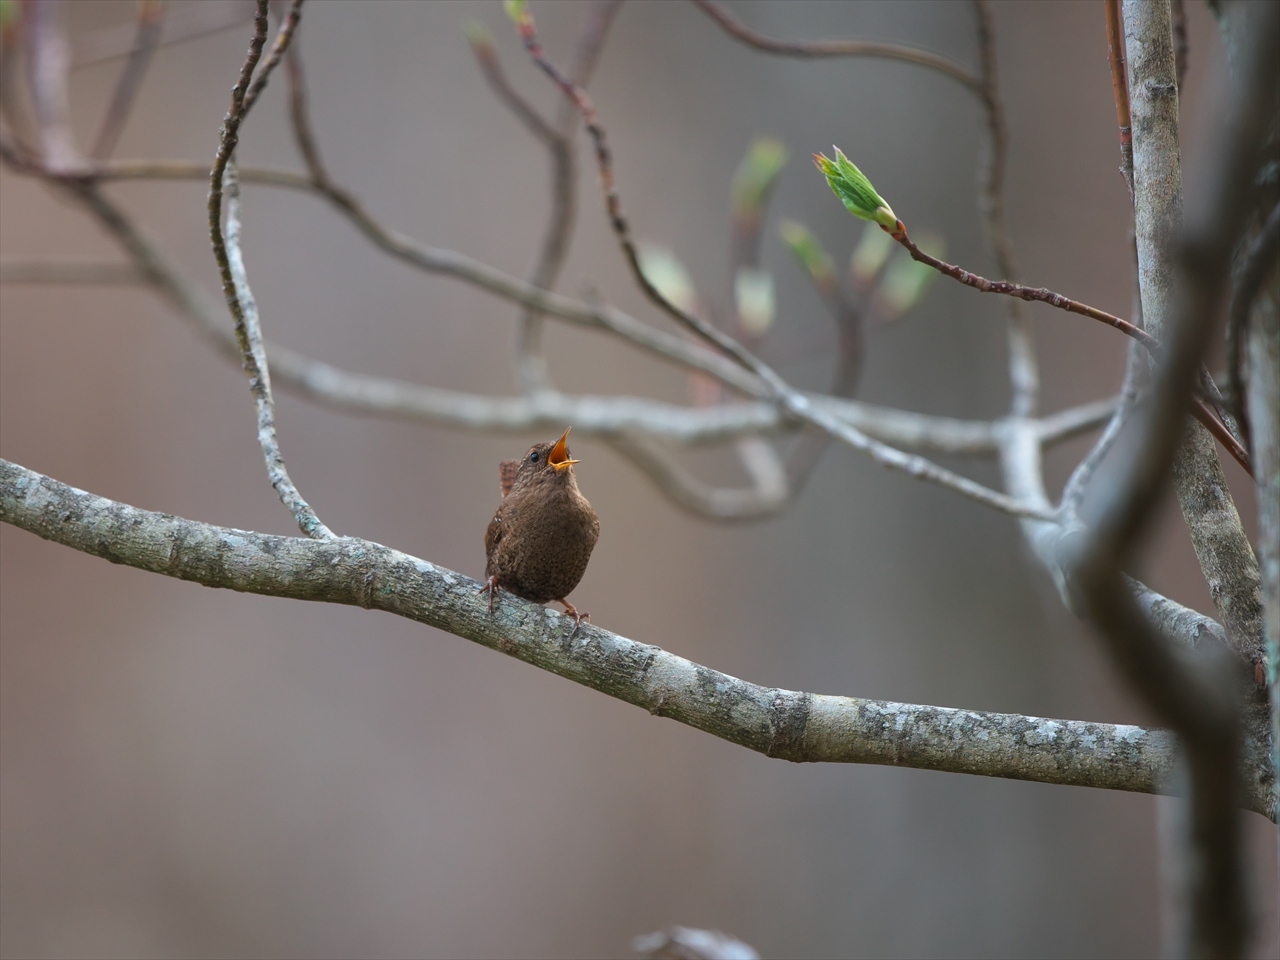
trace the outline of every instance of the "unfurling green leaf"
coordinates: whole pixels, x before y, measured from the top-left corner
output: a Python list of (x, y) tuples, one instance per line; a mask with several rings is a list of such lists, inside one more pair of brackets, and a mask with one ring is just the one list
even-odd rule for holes
[(526, 0), (505, 0), (504, 4), (504, 8), (508, 16), (514, 21), (519, 23), (529, 16)]
[(890, 236), (873, 224), (867, 227), (851, 256), (850, 269), (855, 280), (862, 284), (869, 283), (882, 269), (894, 245)]
[(755, 336), (761, 335), (769, 329), (775, 319), (776, 301), (774, 281), (769, 273), (760, 269), (744, 267), (738, 270), (734, 279), (734, 291), (738, 317), (746, 331)]
[(835, 269), (834, 262), (813, 233), (805, 226), (797, 221), (785, 220), (779, 224), (779, 230), (782, 240), (809, 273), (815, 282), (821, 285), (835, 283)]
[(822, 172), (832, 190), (852, 214), (862, 219), (874, 222), (890, 229), (896, 227), (897, 217), (889, 206), (879, 195), (866, 177), (843, 153), (838, 147), (833, 147), (835, 159), (831, 159), (822, 154), (814, 155), (815, 164)]
[(18, 26), (21, 20), (22, 13), (18, 0), (0, 0), (0, 28), (3, 32), (3, 36), (6, 46), (11, 45), (16, 39)]
[[(892, 262), (881, 284), (880, 293), (888, 307), (898, 315), (902, 315), (918, 303), (938, 274), (934, 268), (915, 261), (905, 254)], [(941, 258), (945, 253), (945, 244), (939, 236), (922, 233), (917, 243), (920, 249), (934, 257)]]
[(749, 216), (758, 213), (788, 158), (788, 153), (784, 144), (776, 139), (761, 137), (752, 143), (734, 174), (731, 191), (732, 209), (735, 216)]
[(492, 36), (486, 26), (481, 22), (473, 19), (469, 19), (463, 23), (463, 32), (470, 45), (477, 49), (493, 47)]
[(696, 307), (696, 292), (690, 276), (684, 266), (670, 250), (660, 246), (641, 243), (638, 251), (641, 269), (646, 278), (663, 297), (682, 310), (691, 311)]

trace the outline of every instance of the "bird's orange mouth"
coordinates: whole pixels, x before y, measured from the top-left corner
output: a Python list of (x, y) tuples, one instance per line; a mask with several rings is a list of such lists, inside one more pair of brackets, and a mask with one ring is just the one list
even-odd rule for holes
[(567, 446), (567, 438), (571, 427), (566, 430), (553, 447), (548, 456), (548, 462), (558, 473), (567, 469), (573, 464), (581, 462), (570, 458)]

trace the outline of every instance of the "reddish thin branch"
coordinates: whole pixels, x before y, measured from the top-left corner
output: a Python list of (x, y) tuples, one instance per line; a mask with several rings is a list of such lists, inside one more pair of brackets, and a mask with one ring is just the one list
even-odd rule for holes
[[(884, 229), (909, 251), (913, 258), (966, 285), (983, 292), (1002, 294), (1025, 300), (1042, 302), (1057, 308), (1092, 318), (1112, 326), (1141, 343), (1154, 355), (1158, 355), (1161, 343), (1145, 331), (1126, 320), (1044, 288), (1033, 288), (1007, 281), (993, 281), (925, 253), (908, 236), (904, 225), (900, 219), (895, 230)], [(1252, 477), (1252, 467), (1247, 451), (1224, 423), (1213, 412), (1201, 397), (1192, 397), (1192, 411), (1195, 416)]]
[(885, 230), (908, 250), (914, 260), (923, 263), (960, 282), (983, 292), (1002, 294), (1029, 301), (1043, 302), (1060, 309), (1083, 315), (1110, 325), (1142, 343), (1151, 351), (1159, 351), (1159, 342), (1145, 331), (1126, 320), (1044, 288), (1033, 288), (1005, 280), (993, 281), (932, 256), (920, 249), (908, 236), (904, 225), (900, 219), (895, 230)]
[(980, 80), (949, 58), (901, 44), (854, 40), (788, 41), (774, 39), (752, 30), (711, 0), (691, 0), (695, 5), (719, 25), (724, 31), (735, 39), (758, 50), (778, 55), (800, 58), (819, 58), (853, 56), (865, 56), (899, 60), (936, 70), (956, 80), (981, 96), (982, 90)]
[(776, 387), (780, 386), (777, 376), (734, 339), (699, 317), (671, 303), (650, 281), (641, 266), (638, 252), (627, 221), (622, 210), (621, 201), (614, 182), (611, 150), (593, 102), (581, 87), (557, 68), (547, 57), (538, 39), (533, 19), (524, 8), (519, 7), (515, 19), (522, 42), (531, 58), (575, 106), (593, 143), (602, 193), (605, 199), (607, 216), (635, 279), (648, 298), (672, 317), (735, 359), (747, 369), (768, 380)]
[(1105, 13), (1111, 76), (1119, 129), (1122, 160), (1121, 170), (1132, 199), (1133, 196), (1133, 157), (1131, 120), (1124, 54), (1124, 40), (1120, 14), (1120, 0), (1105, 0)]

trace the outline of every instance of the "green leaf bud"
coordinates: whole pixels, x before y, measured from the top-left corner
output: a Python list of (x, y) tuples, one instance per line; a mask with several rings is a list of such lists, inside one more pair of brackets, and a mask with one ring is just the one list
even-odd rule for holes
[(492, 36), (486, 25), (477, 20), (471, 19), (465, 21), (462, 28), (465, 36), (470, 45), (477, 50), (484, 49), (489, 49), (493, 47), (493, 41)]
[(850, 271), (857, 282), (867, 284), (880, 272), (892, 251), (894, 244), (890, 236), (873, 224), (869, 224), (852, 253), (850, 263)]
[[(933, 267), (915, 261), (905, 252), (892, 262), (879, 289), (885, 303), (892, 312), (898, 315), (904, 314), (921, 300), (938, 273)], [(945, 245), (941, 238), (931, 234), (922, 234), (918, 242), (920, 249), (934, 257), (941, 258), (945, 253)]]
[(853, 215), (891, 229), (896, 227), (897, 217), (889, 206), (879, 195), (866, 177), (843, 153), (838, 147), (832, 147), (836, 155), (834, 161), (822, 154), (814, 155), (815, 164), (822, 172), (832, 190)]
[(735, 172), (731, 186), (732, 209), (735, 216), (750, 216), (758, 213), (775, 181), (788, 159), (788, 151), (781, 141), (761, 136), (752, 143)]
[(738, 270), (734, 279), (734, 291), (738, 317), (744, 329), (751, 335), (760, 336), (770, 328), (775, 318), (776, 300), (774, 280), (767, 271), (745, 267)]
[(835, 268), (833, 260), (813, 233), (805, 226), (797, 221), (785, 220), (778, 225), (781, 238), (804, 268), (819, 285), (831, 284), (835, 282)]
[(657, 245), (641, 244), (638, 250), (641, 269), (647, 279), (662, 296), (682, 310), (691, 311), (696, 307), (696, 292), (690, 276), (681, 261), (669, 250)]
[(517, 23), (521, 23), (530, 16), (527, 6), (526, 0), (505, 0), (504, 5), (505, 11), (510, 18)]

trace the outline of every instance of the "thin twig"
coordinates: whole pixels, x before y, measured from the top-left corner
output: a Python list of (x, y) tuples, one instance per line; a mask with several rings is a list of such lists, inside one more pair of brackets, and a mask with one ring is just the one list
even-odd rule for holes
[(1231, 391), (1231, 405), (1246, 445), (1251, 450), (1250, 427), (1244, 384), (1243, 346), (1246, 340), (1252, 306), (1267, 276), (1274, 269), (1280, 252), (1280, 204), (1276, 204), (1240, 259), (1240, 265), (1236, 273), (1228, 317), (1228, 374)]
[(895, 229), (885, 230), (905, 248), (916, 261), (926, 264), (965, 285), (986, 293), (1002, 294), (1024, 300), (1042, 302), (1059, 309), (1089, 317), (1109, 325), (1140, 342), (1151, 351), (1159, 351), (1160, 343), (1145, 331), (1126, 320), (1044, 288), (1033, 288), (1007, 280), (993, 281), (932, 256), (920, 249), (908, 235), (904, 224), (899, 220)]
[(122, 285), (146, 282), (148, 277), (134, 264), (97, 261), (38, 261), (0, 260), (0, 283), (33, 284), (63, 284)]
[(0, 15), (0, 117), (9, 127), (14, 149), (27, 156), (35, 152), (29, 142), (31, 123), (20, 102), (18, 86), (18, 67), (22, 60), (21, 49), (24, 31), (24, 11), (30, 7), (12, 5), (6, 8), (7, 16)]
[[(254, 19), (255, 0), (221, 0), (216, 4), (178, 4), (165, 18), (166, 24), (163, 37), (159, 46), (167, 48), (198, 40), (219, 33), (238, 28)], [(136, 30), (125, 24), (101, 29), (77, 36), (73, 43), (72, 70), (76, 71), (91, 66), (129, 57), (136, 47)]]
[[(577, 165), (575, 146), (577, 115), (570, 104), (561, 101), (552, 139), (547, 141), (552, 167), (552, 194), (550, 215), (535, 265), (528, 278), (533, 285), (545, 289), (552, 288), (563, 267), (576, 219)], [(533, 309), (526, 307), (518, 321), (515, 342), (515, 360), (518, 377), (527, 392), (546, 388), (550, 382), (542, 349), (545, 316)], [(575, 61), (571, 77), (584, 87), (593, 73), (609, 29), (621, 5), (620, 0), (598, 0), (589, 7), (575, 47)]]
[[(683, 509), (708, 519), (720, 521), (758, 520), (780, 513), (791, 501), (792, 491), (782, 471), (747, 470), (753, 486), (745, 488), (718, 487), (706, 484), (688, 472), (670, 453), (648, 438), (635, 435), (623, 435), (610, 440), (610, 446), (652, 480), (671, 501)], [(739, 443), (762, 442), (760, 438), (754, 437)]]
[(90, 156), (96, 160), (109, 156), (114, 148), (127, 120), (138, 91), (156, 50), (164, 27), (166, 8), (166, 0), (139, 0), (137, 31), (133, 47), (118, 80), (92, 149)]
[(525, 6), (515, 6), (514, 13), (521, 38), (532, 59), (576, 106), (592, 139), (609, 221), (635, 280), (649, 299), (673, 318), (724, 351), (765, 382), (778, 402), (792, 415), (816, 425), (886, 467), (940, 484), (986, 505), (1015, 516), (1055, 521), (1054, 512), (993, 490), (917, 456), (909, 455), (872, 439), (821, 410), (731, 336), (669, 301), (645, 274), (613, 181), (611, 154), (606, 135), (593, 104), (585, 92), (546, 58), (537, 36), (535, 25)]
[(317, 539), (332, 539), (334, 535), (301, 495), (290, 477), (280, 449), (275, 420), (269, 368), (261, 331), (261, 326), (256, 301), (251, 291), (243, 262), (241, 244), (240, 190), (234, 160), (227, 165), (224, 183), (227, 199), (225, 243), (243, 323), (236, 326), (243, 352), (243, 361), (257, 409), (258, 437), (271, 483), (281, 501), (292, 514), (299, 527), (307, 536)]
[(301, 16), (301, 7), (305, 0), (292, 0), (290, 7), (280, 27), (268, 58), (245, 95), (242, 116), (249, 112), (266, 86), (273, 72), (287, 52), (297, 29)]
[[(329, 176), (321, 158), (311, 122), (305, 70), (299, 47), (295, 42), (288, 50), (286, 60), (290, 119), (296, 145), (310, 177), (309, 186), (321, 191), (330, 185)], [(249, 171), (241, 170), (241, 176), (247, 183)]]
[[(1225, 287), (1230, 257), (1246, 215), (1248, 186), (1257, 164), (1258, 146), (1275, 109), (1280, 67), (1273, 53), (1280, 41), (1280, 7), (1260, 3), (1252, 20), (1240, 94), (1224, 99), (1225, 124), (1214, 142), (1220, 145), (1198, 208), (1180, 237), (1162, 235), (1171, 231), (1167, 216), (1147, 235), (1139, 231), (1140, 251), (1144, 259), (1143, 310), (1151, 318), (1148, 300), (1165, 314), (1167, 348), (1155, 375), (1154, 400), (1146, 410), (1134, 455), (1125, 461), (1104, 510), (1086, 539), (1077, 572), (1089, 606), (1118, 666), (1151, 707), (1177, 730), (1188, 755), (1191, 787), (1191, 878), (1189, 956), (1240, 956), (1244, 946), (1246, 908), (1237, 806), (1240, 740), (1235, 679), (1219, 657), (1187, 663), (1149, 625), (1118, 574), (1152, 517), (1184, 436), (1186, 401), (1211, 333), (1215, 306)], [(1141, 123), (1171, 128), (1151, 131), (1168, 142), (1150, 144), (1145, 134), (1137, 150), (1163, 152), (1164, 160), (1135, 156), (1135, 189), (1142, 207), (1147, 192), (1158, 191), (1151, 204), (1171, 202), (1155, 166), (1176, 164), (1176, 104), (1160, 94), (1174, 82), (1168, 9), (1158, 4), (1125, 3), (1125, 15), (1132, 88), (1148, 85), (1159, 99), (1142, 105)], [(1148, 289), (1148, 277), (1181, 279), (1179, 289)], [(1162, 240), (1161, 249), (1143, 250), (1145, 245)], [(1148, 265), (1150, 258), (1174, 261)]]
[(1124, 39), (1120, 11), (1120, 0), (1105, 0), (1105, 18), (1111, 76), (1119, 130), (1121, 157), (1121, 170), (1132, 201), (1133, 195), (1133, 164), (1132, 125), (1124, 56)]
[(1099, 439), (1071, 473), (1064, 487), (1061, 502), (1065, 514), (1070, 517), (1078, 517), (1090, 481), (1119, 438), (1137, 401), (1141, 374), (1146, 369), (1146, 360), (1135, 342), (1131, 342), (1127, 351), (1126, 365), (1119, 402)]
[[(301, 0), (295, 0), (279, 33), (271, 61), (251, 88), (250, 81), (264, 45), (267, 31), (267, 0), (259, 0), (253, 37), (237, 83), (233, 89), (231, 106), (222, 124), (219, 149), (214, 161), (208, 206), (211, 242), (222, 278), (224, 294), (235, 324), (236, 338), (257, 410), (258, 435), (271, 484), (305, 535), (322, 540), (335, 537), (298, 492), (290, 477), (280, 452), (275, 426), (268, 365), (262, 341), (256, 304), (249, 287), (240, 250), (239, 183), (232, 158), (238, 143), (238, 131), (251, 103), (246, 92), (259, 93), (264, 87), (271, 67), (283, 57), (300, 15)], [(227, 201), (225, 234), (222, 223), (224, 190)]]
[(483, 76), (496, 96), (533, 136), (549, 146), (557, 142), (558, 134), (554, 127), (512, 86), (503, 69), (491, 37), (487, 30), (477, 23), (466, 28), (467, 39)]
[(245, 99), (253, 73), (265, 44), (268, 25), (268, 0), (257, 0), (254, 30), (247, 55), (237, 82), (233, 88), (229, 110), (224, 118), (219, 138), (219, 145), (209, 177), (210, 187), (207, 205), (210, 239), (218, 266), (224, 293), (236, 324), (242, 354), (246, 356), (250, 353), (248, 342), (243, 335), (243, 315), (237, 296), (223, 237), (222, 218), (224, 173), (238, 143), (238, 132), (245, 114)]
[(959, 82), (981, 97), (981, 85), (978, 79), (954, 61), (939, 55), (900, 44), (852, 40), (784, 41), (767, 37), (747, 27), (712, 0), (691, 0), (696, 5), (733, 38), (749, 46), (768, 53), (799, 58), (816, 58), (862, 56), (899, 60), (936, 70)]
[[(1137, 342), (1129, 341), (1119, 402), (1102, 434), (1088, 453), (1073, 470), (1064, 487), (1061, 502), (1067, 522), (1078, 518), (1090, 481), (1118, 439), (1136, 404), (1147, 364)], [(1138, 325), (1142, 325), (1142, 302), (1136, 267), (1137, 252), (1136, 237), (1132, 237), (1132, 249), (1135, 269), (1133, 281), (1134, 288), (1132, 313)]]
[[(529, 278), (530, 283), (544, 289), (552, 288), (564, 262), (576, 217), (577, 166), (573, 146), (577, 114), (562, 102), (557, 121), (554, 125), (543, 118), (511, 85), (503, 71), (491, 38), (483, 26), (468, 27), (468, 38), (486, 79), (497, 96), (548, 150), (552, 171), (552, 198), (550, 216), (534, 267)], [(514, 353), (514, 364), (517, 378), (526, 392), (535, 392), (552, 388), (541, 346), (544, 317), (538, 310), (526, 307), (518, 321)], [(620, 0), (600, 0), (590, 6), (576, 45), (575, 65), (572, 74), (578, 84), (585, 85), (597, 62), (606, 34), (620, 5)]]
[[(975, 0), (980, 72), (980, 95), (984, 109), (987, 130), (986, 155), (980, 167), (980, 207), (984, 214), (986, 232), (999, 272), (1012, 280), (1017, 276), (1005, 218), (1004, 181), (1007, 156), (1007, 134), (997, 77), (993, 11), (988, 0)], [(1008, 304), (1010, 316), (1007, 332), (1011, 391), (1010, 410), (1014, 416), (1032, 417), (1038, 407), (1040, 380), (1029, 317), (1022, 301), (1013, 298)]]
[(53, 3), (43, 2), (28, 4), (24, 21), (27, 43), (28, 82), (44, 164), (52, 170), (60, 172), (77, 167), (80, 161), (71, 125), (67, 83), (69, 70), (70, 56), (61, 18), (61, 8)]
[[(1143, 344), (1153, 356), (1159, 354), (1160, 344), (1154, 337), (1128, 321), (1044, 288), (1032, 288), (1008, 281), (993, 281), (925, 253), (908, 237), (904, 224), (899, 220), (895, 229), (886, 231), (908, 250), (913, 258), (932, 267), (966, 285), (983, 292), (1002, 294), (1026, 300), (1043, 302), (1063, 310), (1083, 315), (1110, 325)], [(1198, 396), (1192, 396), (1189, 401), (1193, 414), (1251, 476), (1252, 469), (1247, 452), (1231, 431)]]

